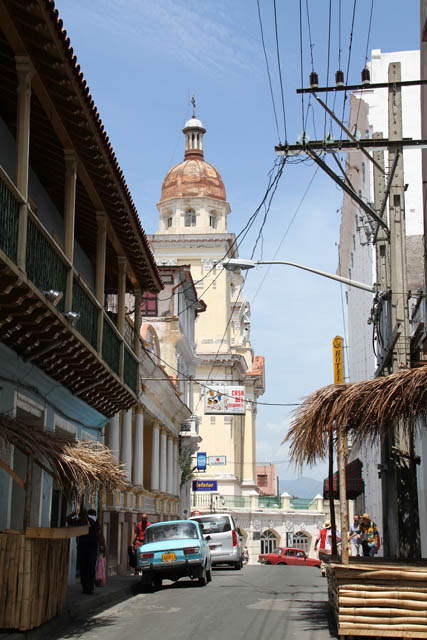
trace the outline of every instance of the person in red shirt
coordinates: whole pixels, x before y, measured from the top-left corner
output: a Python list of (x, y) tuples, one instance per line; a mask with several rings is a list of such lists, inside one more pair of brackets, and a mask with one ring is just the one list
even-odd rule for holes
[[(135, 536), (133, 542), (133, 546), (136, 553), (137, 553), (139, 548), (143, 543), (146, 529), (151, 523), (148, 522), (148, 518), (146, 513), (143, 513), (141, 519), (137, 524), (135, 528)], [(138, 568), (135, 568), (135, 574), (138, 576), (139, 572)]]

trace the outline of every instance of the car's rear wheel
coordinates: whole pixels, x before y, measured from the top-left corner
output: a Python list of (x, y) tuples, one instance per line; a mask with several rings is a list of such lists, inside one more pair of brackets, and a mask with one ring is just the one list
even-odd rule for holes
[(206, 586), (208, 581), (206, 567), (203, 567), (203, 570), (201, 575), (199, 578), (198, 583), (199, 581), (199, 586)]
[(237, 562), (233, 564), (235, 565), (233, 565), (236, 570), (241, 570), (243, 565), (242, 564), (242, 559), (241, 559)]
[(280, 562), (276, 564), (280, 565), (286, 565), (286, 563), (284, 562)]
[(211, 568), (207, 570), (206, 569), (207, 581), (207, 582), (211, 582), (212, 580), (212, 570)]
[(154, 589), (158, 590), (162, 588), (162, 578), (157, 576), (153, 579), (153, 583)]

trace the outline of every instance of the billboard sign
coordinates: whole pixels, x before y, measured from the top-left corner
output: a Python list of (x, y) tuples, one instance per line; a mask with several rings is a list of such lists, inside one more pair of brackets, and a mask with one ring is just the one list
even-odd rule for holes
[(333, 340), (333, 357), (334, 379), (334, 384), (342, 384), (344, 381), (344, 371), (343, 348), (343, 340), (341, 336), (336, 336)]
[(193, 492), (200, 491), (217, 491), (217, 481), (215, 480), (193, 480), (192, 487)]
[(210, 456), (208, 459), (208, 463), (210, 466), (219, 465), (226, 465), (226, 456)]
[(205, 414), (216, 415), (245, 415), (245, 386), (211, 386), (206, 390), (205, 397)]
[(197, 455), (197, 470), (200, 471), (204, 471), (206, 470), (207, 460), (206, 452), (198, 452)]

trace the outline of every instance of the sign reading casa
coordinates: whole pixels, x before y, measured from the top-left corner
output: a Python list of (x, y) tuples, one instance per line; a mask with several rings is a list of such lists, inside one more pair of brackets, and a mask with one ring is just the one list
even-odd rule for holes
[(215, 480), (193, 480), (192, 486), (192, 490), (195, 491), (217, 491), (217, 481)]
[(212, 386), (206, 391), (205, 398), (205, 414), (226, 415), (245, 415), (245, 387), (241, 386)]

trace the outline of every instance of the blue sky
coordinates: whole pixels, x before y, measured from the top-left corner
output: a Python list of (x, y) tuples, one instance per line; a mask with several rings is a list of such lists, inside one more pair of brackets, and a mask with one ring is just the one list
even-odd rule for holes
[[(264, 196), (268, 173), (275, 161), (274, 146), (278, 139), (262, 47), (256, 0), (57, 0), (56, 4), (131, 191), (147, 233), (154, 233), (158, 227), (157, 205), (163, 178), (170, 167), (183, 159), (184, 139), (180, 129), (191, 114), (190, 96), (196, 93), (197, 113), (207, 129), (204, 157), (221, 171), (232, 212), (229, 217), (229, 230), (238, 233)], [(315, 389), (332, 382), (331, 340), (337, 334), (344, 335), (345, 298), (339, 284), (287, 267), (274, 267), (266, 274), (261, 267), (249, 273), (245, 291), (252, 308), (252, 342), (256, 353), (266, 357), (266, 392), (261, 401), (276, 403), (296, 403)], [(286, 166), (270, 210), (256, 258), (270, 259), (283, 241), (276, 259), (289, 260), (335, 273), (342, 193), (319, 169), (287, 235), (282, 238), (316, 169), (308, 163)], [(368, 38), (371, 0), (357, 0), (350, 61), (349, 83), (359, 83), (367, 47), (393, 51), (419, 48), (419, 1), (375, 0), (369, 42)], [(302, 130), (301, 99), (294, 91), (301, 86), (299, 27), (299, 0), (276, 0), (288, 142), (294, 143)], [(283, 478), (295, 475), (285, 462), (288, 451), (279, 445), (287, 431), (290, 411), (286, 407), (259, 406), (257, 454), (258, 461), (279, 461), (278, 473)], [(347, 70), (353, 0), (332, 0), (329, 75), (331, 85), (341, 57), (341, 69)], [(308, 0), (314, 67), (323, 85), (327, 83), (329, 0)], [(273, 0), (259, 0), (281, 142), (285, 137), (275, 46)], [(304, 106), (310, 139), (323, 137), (326, 122), (319, 106), (308, 107), (306, 98)], [(304, 86), (311, 70), (306, 1), (302, 0)], [(262, 215), (238, 251), (242, 257), (250, 257)], [(303, 471), (316, 479), (325, 477), (325, 465)], [(342, 95), (335, 105), (338, 115), (342, 113)], [(341, 32), (338, 25), (341, 4)]]

